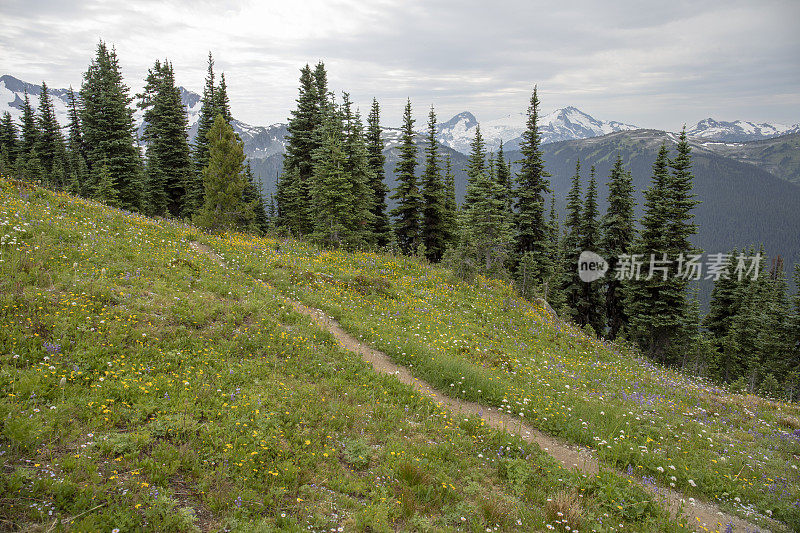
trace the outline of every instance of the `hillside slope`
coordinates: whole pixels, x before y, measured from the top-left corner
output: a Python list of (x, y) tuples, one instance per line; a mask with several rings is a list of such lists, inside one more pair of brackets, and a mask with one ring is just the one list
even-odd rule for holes
[(737, 143), (725, 142), (707, 142), (702, 144), (703, 148), (719, 155), (758, 167), (778, 177), (793, 183), (800, 185), (800, 131), (764, 140)]
[(798, 470), (800, 409), (797, 405), (765, 401), (751, 396), (731, 395), (712, 384), (652, 365), (621, 346), (603, 344), (567, 324), (556, 323), (541, 309), (517, 297), (505, 283), (483, 280), (471, 286), (454, 280), (446, 270), (395, 257), (326, 251), (294, 242), (280, 242), (249, 238), (237, 240), (208, 237), (208, 244), (229, 263), (274, 285), (291, 298), (321, 309), (336, 318), (351, 334), (372, 344), (446, 394), (513, 414), (539, 430), (592, 450), (600, 464), (625, 470), (650, 483), (680, 490), (693, 497), (708, 500), (746, 516), (773, 516), (799, 528), (800, 474)]
[[(294, 266), (307, 259), (304, 247), (241, 235), (205, 236), (190, 227), (131, 215), (95, 203), (0, 179), (0, 440), (4, 466), (0, 481), (0, 519), (5, 530), (299, 531), (494, 530), (684, 531), (648, 494), (610, 470), (589, 477), (566, 469), (535, 446), (508, 433), (490, 430), (478, 416), (458, 416), (390, 376), (380, 376), (288, 305), (282, 293), (262, 280), (263, 268), (248, 260), (247, 253), (272, 253), (268, 269), (297, 274), (299, 289), (312, 280)], [(342, 277), (339, 281), (357, 294), (383, 291), (381, 282)], [(195, 240), (246, 255), (227, 254), (224, 266), (196, 249)]]

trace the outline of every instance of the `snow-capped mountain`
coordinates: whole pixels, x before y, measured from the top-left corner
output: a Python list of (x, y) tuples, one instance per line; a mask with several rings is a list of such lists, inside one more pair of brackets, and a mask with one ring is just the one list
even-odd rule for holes
[[(25, 82), (9, 75), (2, 75), (0, 79), (0, 113), (9, 112), (17, 125), (21, 122), (24, 97), (26, 90), (31, 105), (34, 109), (38, 108), (41, 91), (41, 86)], [(67, 90), (48, 87), (48, 91), (51, 97), (57, 119), (62, 126), (68, 123), (67, 115), (68, 103)]]
[[(284, 151), (287, 125), (280, 123), (265, 127), (261, 126), (253, 126), (234, 119), (232, 123), (233, 130), (238, 133), (244, 144), (246, 156), (257, 158), (263, 158)], [(0, 114), (8, 111), (17, 124), (21, 123), (22, 108), (26, 90), (33, 110), (38, 109), (41, 86), (25, 82), (9, 75), (2, 75), (0, 79)], [(196, 136), (201, 106), (201, 95), (179, 86), (182, 102), (187, 111), (190, 142)], [(68, 107), (67, 90), (47, 87), (54, 106), (57, 119), (62, 126), (68, 125), (67, 111)], [(144, 112), (136, 107), (133, 114), (138, 136), (142, 134)]]
[(710, 117), (699, 122), (691, 128), (687, 129), (687, 135), (704, 139), (726, 142), (741, 142), (765, 139), (791, 133), (800, 132), (800, 123), (791, 126), (778, 123), (755, 123), (747, 121), (737, 120), (732, 122), (715, 120)]
[[(541, 118), (539, 128), (543, 143), (587, 138), (603, 135), (614, 132), (638, 129), (636, 126), (615, 121), (601, 121), (571, 106), (565, 108), (557, 109)], [(488, 151), (497, 150), (502, 139), (505, 149), (512, 150), (518, 149), (521, 136), (525, 129), (527, 117), (526, 113), (516, 113), (500, 118), (479, 123)], [(479, 122), (470, 112), (462, 112), (446, 122), (439, 125), (437, 139), (442, 143), (462, 153), (469, 153), (470, 143), (474, 137), (474, 128)]]

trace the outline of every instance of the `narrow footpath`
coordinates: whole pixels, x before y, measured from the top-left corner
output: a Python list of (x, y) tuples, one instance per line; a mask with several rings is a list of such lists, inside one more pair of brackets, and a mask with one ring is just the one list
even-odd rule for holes
[[(357, 354), (377, 372), (395, 376), (400, 382), (429, 397), (439, 404), (462, 416), (478, 415), (489, 427), (519, 436), (529, 442), (538, 444), (540, 448), (568, 468), (575, 468), (587, 475), (596, 475), (600, 469), (599, 462), (590, 449), (568, 444), (528, 425), (524, 420), (484, 405), (446, 396), (424, 381), (414, 377), (407, 367), (395, 364), (389, 356), (352, 336), (332, 317), (320, 310), (310, 308), (302, 303), (284, 297), (285, 301), (297, 312), (310, 317), (317, 326), (331, 334), (343, 349)], [(629, 478), (653, 495), (675, 516), (681, 510), (696, 530), (740, 533), (768, 533), (770, 530), (723, 511), (715, 504), (685, 497), (682, 493), (671, 489), (642, 483), (637, 477)], [(190, 246), (196, 251), (209, 257), (220, 265), (225, 266), (224, 260), (209, 247), (193, 241)]]

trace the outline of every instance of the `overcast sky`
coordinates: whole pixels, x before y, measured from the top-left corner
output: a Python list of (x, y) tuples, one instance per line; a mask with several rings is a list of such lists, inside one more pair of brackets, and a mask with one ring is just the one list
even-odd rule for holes
[(135, 91), (156, 58), (169, 58), (174, 64), (178, 83), (198, 93), (202, 89), (207, 51), (213, 51), (218, 71), (225, 71), (235, 117), (252, 124), (263, 125), (285, 120), (295, 100), (300, 66), (325, 60), (332, 90), (347, 90), (364, 112), (374, 95), (382, 103), (386, 125), (398, 125), (406, 96), (411, 98), (421, 127), (428, 107), (433, 103), (441, 121), (467, 109), (483, 121), (526, 110), (533, 83), (538, 84), (544, 112), (571, 104), (600, 119), (617, 120), (646, 127), (675, 130), (709, 116), (723, 120), (771, 121), (792, 124), (800, 122), (800, 1), (609, 1), (585, 2), (385, 0), (301, 1), (129, 1), (0, 0), (0, 71), (37, 84), (45, 79), (51, 87), (78, 86), (100, 38), (116, 47), (126, 81)]

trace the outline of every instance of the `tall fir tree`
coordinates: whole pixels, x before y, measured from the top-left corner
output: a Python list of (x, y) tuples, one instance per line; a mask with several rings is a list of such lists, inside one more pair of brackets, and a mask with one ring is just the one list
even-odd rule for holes
[(513, 210), (513, 203), (512, 192), (513, 186), (511, 169), (509, 164), (505, 159), (504, 146), (502, 140), (501, 140), (494, 164), (498, 184), (504, 192), (504, 200), (506, 203), (508, 213), (511, 214)]
[[(317, 107), (321, 114), (326, 107), (329, 97), (329, 92), (327, 74), (324, 64), (321, 60), (315, 67), (313, 73), (313, 79), (315, 88), (314, 92), (317, 98)], [(321, 115), (318, 120), (320, 125), (324, 119)]]
[(489, 177), (486, 158), (485, 143), (478, 123), (475, 128), (475, 134), (470, 145), (470, 153), (466, 168), (467, 178), (467, 189), (462, 207), (465, 211), (469, 209), (477, 198), (475, 196), (480, 190), (477, 186), (478, 179), (482, 176)]
[(247, 205), (252, 206), (254, 216), (253, 221), (255, 227), (261, 234), (265, 234), (270, 230), (269, 220), (262, 192), (257, 181), (252, 172), (251, 164), (248, 161), (245, 165), (245, 171), (246, 185), (243, 192), (243, 202)]
[(67, 157), (69, 165), (68, 189), (70, 193), (78, 195), (87, 195), (89, 191), (87, 190), (86, 185), (88, 168), (86, 160), (86, 154), (81, 125), (77, 98), (71, 86), (68, 91), (68, 120)]
[(352, 202), (348, 211), (351, 234), (347, 246), (352, 249), (362, 249), (366, 247), (374, 247), (376, 243), (376, 235), (372, 232), (374, 225), (373, 213), (374, 191), (371, 184), (374, 180), (369, 162), (369, 155), (365, 141), (363, 123), (359, 113), (352, 110), (352, 103), (348, 93), (343, 93), (344, 147), (346, 157), (345, 170), (349, 185)]
[(620, 257), (624, 254), (629, 254), (635, 235), (633, 187), (631, 174), (623, 168), (622, 157), (618, 154), (615, 164), (611, 171), (609, 182), (608, 207), (601, 223), (602, 231), (601, 253), (608, 263), (608, 272), (604, 280), (605, 310), (608, 328), (608, 338), (613, 340), (626, 330), (628, 319), (624, 299), (624, 281), (621, 276), (617, 276)]
[(220, 82), (214, 93), (215, 105), (215, 112), (222, 115), (224, 120), (230, 125), (233, 119), (231, 111), (230, 100), (227, 93), (227, 86), (224, 71), (220, 76)]
[(207, 135), (208, 143), (208, 163), (203, 172), (205, 190), (203, 208), (195, 215), (194, 222), (199, 226), (214, 231), (247, 231), (253, 229), (254, 219), (253, 206), (243, 200), (245, 190), (248, 184), (246, 175), (245, 158), (242, 143), (219, 113)]
[(20, 149), (17, 129), (9, 112), (5, 112), (0, 121), (0, 164), (2, 167), (0, 170), (4, 175), (12, 175), (17, 156)]
[(445, 193), (444, 212), (444, 219), (447, 229), (448, 240), (445, 247), (455, 247), (458, 243), (458, 207), (456, 198), (455, 183), (455, 177), (453, 172), (451, 155), (448, 153), (445, 158), (444, 175), (444, 189)]
[(332, 101), (323, 108), (324, 119), (321, 134), (321, 145), (315, 150), (311, 193), (312, 199), (314, 228), (312, 238), (324, 246), (337, 248), (346, 246), (353, 238), (351, 221), (353, 201), (352, 188), (346, 168), (348, 159), (344, 147), (342, 115)]
[(398, 245), (402, 253), (409, 255), (415, 254), (421, 243), (420, 223), (422, 207), (422, 198), (418, 186), (415, 170), (417, 163), (417, 147), (414, 141), (414, 134), (411, 102), (409, 98), (404, 111), (399, 160), (395, 168), (398, 183), (395, 192), (390, 198), (397, 201), (397, 205), (390, 214), (394, 217), (395, 231)]
[(448, 234), (449, 228), (447, 224), (445, 211), (446, 195), (440, 169), (438, 146), (436, 138), (437, 128), (436, 114), (432, 105), (428, 117), (426, 146), (425, 151), (425, 167), (422, 177), (422, 218), (421, 223), (422, 241), (425, 246), (426, 256), (430, 262), (439, 262), (445, 251), (450, 238)]
[(581, 252), (583, 220), (583, 197), (581, 189), (580, 160), (576, 160), (576, 168), (567, 197), (567, 209), (564, 232), (562, 262), (561, 289), (564, 295), (567, 315), (577, 321), (579, 305), (583, 291), (583, 283), (578, 276), (578, 260)]
[(144, 110), (144, 125), (143, 140), (146, 144), (149, 212), (156, 215), (189, 216), (192, 208), (186, 203), (188, 190), (192, 177), (192, 164), (188, 140), (188, 122), (186, 110), (182, 103), (180, 91), (176, 86), (172, 64), (165, 60), (165, 62), (156, 61), (154, 67), (149, 70), (144, 91), (140, 96), (139, 107)]
[(792, 314), (789, 321), (789, 335), (787, 340), (790, 357), (790, 375), (794, 382), (789, 384), (794, 386), (794, 393), (789, 395), (789, 400), (792, 401), (797, 397), (797, 379), (800, 372), (800, 263), (794, 264), (794, 271), (793, 278), (795, 287), (795, 291)]
[(26, 157), (35, 152), (38, 135), (38, 129), (34, 111), (30, 103), (29, 96), (25, 90), (22, 109), (22, 124), (21, 147), (21, 153)]
[[(667, 245), (664, 230), (669, 221), (668, 190), (669, 171), (668, 166), (668, 149), (662, 143), (654, 163), (650, 187), (644, 193), (645, 200), (641, 222), (641, 230), (632, 248), (630, 274), (626, 287), (625, 304), (627, 308), (632, 339), (638, 342), (648, 353), (651, 357), (661, 357), (662, 347), (669, 337), (671, 329), (677, 325), (671, 320), (660, 320), (661, 313), (668, 317), (670, 313), (666, 308), (666, 303), (660, 300), (660, 292), (666, 281), (660, 273), (649, 276), (649, 261), (651, 257), (655, 260), (661, 259)], [(641, 266), (635, 267), (634, 262)]]
[(522, 158), (517, 176), (517, 184), (514, 192), (516, 213), (515, 228), (515, 252), (517, 261), (524, 264), (524, 274), (517, 273), (536, 284), (542, 284), (554, 270), (549, 251), (547, 222), (545, 212), (545, 194), (549, 192), (549, 174), (545, 169), (540, 135), (538, 129), (538, 114), (539, 102), (536, 86), (534, 88), (527, 114), (526, 128), (522, 135), (520, 147)]
[(384, 145), (381, 135), (380, 116), (380, 108), (377, 100), (373, 98), (372, 106), (368, 118), (368, 125), (366, 133), (366, 139), (368, 155), (368, 161), (371, 172), (370, 186), (373, 192), (372, 210), (373, 222), (372, 232), (375, 238), (375, 244), (380, 248), (386, 247), (391, 239), (391, 227), (387, 211), (386, 197), (388, 189), (384, 182), (384, 172), (385, 156), (383, 155)]
[[(600, 280), (589, 282), (584, 282), (582, 286), (582, 292), (578, 306), (577, 322), (583, 326), (589, 325), (599, 335), (605, 334), (605, 304), (602, 291), (603, 286)], [(581, 249), (595, 252), (599, 251), (601, 235), (598, 220), (597, 192), (596, 188), (595, 169), (593, 165), (590, 170), (590, 177), (582, 211), (581, 236)]]
[(16, 174), (20, 177), (30, 181), (41, 180), (43, 177), (43, 172), (37, 152), (38, 138), (38, 129), (34, 111), (31, 105), (27, 91), (25, 91), (22, 110), (21, 141), (19, 154), (16, 165)]
[[(723, 272), (714, 283), (709, 304), (708, 311), (703, 319), (702, 324), (708, 331), (711, 337), (713, 345), (717, 348), (717, 355), (725, 352), (725, 340), (730, 332), (733, 319), (738, 312), (741, 303), (740, 292), (741, 281), (733, 274), (734, 264), (738, 253), (735, 248), (725, 259), (723, 266)], [(709, 371), (714, 378), (724, 381), (729, 381), (730, 377), (726, 371), (726, 365), (722, 359), (717, 359), (709, 362)]]
[(551, 197), (548, 221), (549, 235), (549, 244), (552, 257), (553, 269), (549, 277), (546, 281), (548, 288), (548, 292), (546, 300), (553, 310), (560, 314), (564, 314), (565, 309), (566, 299), (562, 286), (562, 281), (564, 277), (564, 243), (561, 234), (561, 228), (558, 213), (556, 207), (556, 198), (554, 192)]
[(684, 128), (679, 140), (676, 159), (669, 161), (666, 145), (660, 149), (654, 166), (653, 183), (646, 193), (642, 232), (633, 250), (646, 262), (647, 274), (644, 279), (630, 281), (627, 299), (632, 335), (650, 355), (663, 363), (674, 364), (680, 361), (680, 353), (688, 341), (694, 326), (690, 322), (690, 303), (687, 297), (688, 277), (678, 269), (684, 268), (679, 258), (688, 259), (695, 251), (688, 239), (697, 231), (692, 221), (692, 209), (697, 203), (692, 192), (691, 155)]
[(37, 130), (36, 149), (47, 183), (51, 186), (58, 188), (64, 188), (66, 178), (64, 166), (65, 160), (65, 153), (64, 140), (60, 126), (57, 121), (53, 104), (49, 94), (47, 85), (43, 80), (39, 100), (37, 120)]
[(467, 185), (467, 194), (474, 200), (463, 208), (461, 215), (462, 234), (459, 244), (476, 267), (478, 271), (486, 275), (502, 277), (506, 275), (505, 265), (509, 257), (513, 240), (511, 220), (506, 209), (505, 192), (486, 169), (476, 174), (474, 180)]
[(283, 169), (277, 185), (277, 207), (279, 224), (295, 234), (304, 235), (312, 231), (314, 222), (311, 210), (311, 186), (314, 162), (313, 155), (319, 145), (316, 131), (320, 126), (320, 101), (318, 97), (314, 75), (308, 64), (301, 69), (299, 92), (296, 109), (292, 111), (287, 128), (288, 134)]
[(131, 99), (128, 87), (124, 84), (116, 52), (112, 47), (109, 51), (104, 42), (100, 41), (97, 48), (97, 53), (84, 76), (81, 92), (81, 121), (89, 168), (93, 175), (93, 183), (96, 187), (103, 176), (97, 173), (104, 166), (113, 179), (117, 190), (112, 204), (128, 210), (139, 210), (141, 206), (143, 185), (143, 180), (140, 155), (135, 140), (133, 113), (129, 106)]
[(208, 57), (207, 70), (201, 102), (197, 131), (192, 147), (192, 159), (194, 166), (194, 172), (187, 181), (186, 190), (185, 215), (193, 216), (204, 203), (204, 193), (203, 170), (208, 164), (208, 134), (218, 114), (216, 92), (213, 55), (209, 52)]

